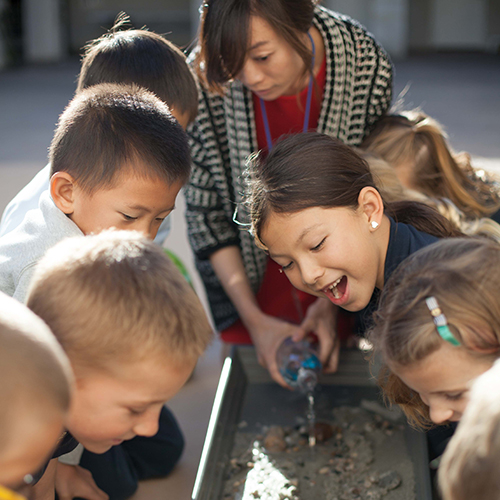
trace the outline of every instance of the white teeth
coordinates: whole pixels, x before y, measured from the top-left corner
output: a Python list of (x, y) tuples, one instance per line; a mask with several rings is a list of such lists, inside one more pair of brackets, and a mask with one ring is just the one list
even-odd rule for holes
[(336, 287), (340, 282), (342, 279), (342, 277), (341, 277), (335, 281), (329, 288), (332, 292), (333, 296), (337, 299), (341, 298), (340, 297), (340, 294)]

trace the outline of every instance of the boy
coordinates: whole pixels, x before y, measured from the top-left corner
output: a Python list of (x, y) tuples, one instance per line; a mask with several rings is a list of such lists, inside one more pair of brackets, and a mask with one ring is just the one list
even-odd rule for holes
[[(41, 194), (38, 209), (30, 210), (21, 225), (0, 239), (0, 290), (24, 302), (35, 265), (48, 249), (65, 237), (93, 233), (112, 227), (140, 230), (153, 239), (162, 221), (174, 207), (177, 193), (188, 178), (190, 170), (190, 158), (186, 135), (165, 104), (152, 93), (138, 87), (101, 84), (79, 92), (61, 115), (50, 150), (51, 177), (50, 190)], [(183, 450), (183, 439), (172, 415), (165, 408), (160, 426), (170, 429), (170, 437), (163, 433), (161, 437), (165, 452), (157, 474), (166, 475), (173, 468)], [(116, 498), (126, 498), (137, 484), (120, 486), (117, 481), (97, 484)], [(107, 457), (94, 456), (86, 451), (82, 456), (88, 469), (95, 475), (106, 466)]]
[[(196, 118), (198, 103), (196, 83), (181, 51), (163, 37), (146, 29), (118, 31), (129, 21), (125, 15), (118, 17), (114, 27), (106, 34), (88, 44), (85, 49), (76, 92), (100, 83), (120, 83), (137, 84), (151, 91), (168, 104), (174, 116), (184, 128)], [(6, 207), (0, 225), (0, 236), (5, 235), (20, 224), (29, 210), (37, 208), (41, 193), (49, 189), (50, 163), (40, 171), (14, 198)], [(161, 225), (155, 240), (161, 245), (169, 233), (169, 217)]]
[[(53, 247), (40, 262), (32, 282), (27, 305), (50, 326), (69, 358), (75, 374), (76, 385), (67, 423), (68, 432), (87, 449), (97, 454), (104, 453), (112, 447), (121, 452), (112, 456), (119, 466), (130, 470), (130, 483), (154, 474), (161, 452), (150, 437), (160, 432), (158, 422), (163, 404), (179, 390), (191, 374), (197, 360), (211, 339), (211, 329), (202, 306), (195, 293), (159, 246), (135, 231), (106, 231), (95, 236), (69, 238)], [(38, 498), (54, 489), (54, 468), (59, 469), (62, 465), (53, 461), (35, 489)], [(115, 467), (96, 472), (110, 481), (123, 481)], [(132, 445), (139, 440), (142, 446)]]
[(444, 500), (492, 500), (500, 498), (500, 478), (498, 472), (500, 461), (500, 363), (497, 361), (492, 368), (479, 377), (473, 386), (467, 408), (463, 415), (457, 430), (447, 446), (439, 471), (439, 483)]
[(18, 498), (6, 488), (16, 489), (32, 475), (36, 472), (51, 453), (62, 434), (70, 401), (70, 396), (73, 380), (70, 365), (65, 354), (45, 323), (25, 306), (4, 294), (0, 294), (0, 386), (0, 398), (2, 402), (0, 409), (0, 499)]

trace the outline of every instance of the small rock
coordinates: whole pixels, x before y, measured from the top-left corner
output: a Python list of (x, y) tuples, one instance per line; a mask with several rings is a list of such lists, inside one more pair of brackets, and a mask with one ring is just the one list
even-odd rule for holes
[(326, 441), (330, 439), (333, 435), (333, 429), (331, 425), (327, 423), (321, 422), (316, 422), (314, 427), (314, 431), (317, 443), (321, 443)]
[(327, 474), (330, 470), (329, 467), (325, 467), (327, 466), (320, 468), (318, 472), (321, 475)]
[(397, 471), (389, 471), (380, 475), (378, 483), (379, 487), (383, 488), (389, 491), (397, 488), (401, 483), (401, 478)]
[(278, 426), (271, 426), (267, 432), (264, 441), (264, 445), (267, 450), (272, 453), (279, 452), (283, 452), (287, 447), (286, 443), (284, 439), (285, 435), (282, 427)]

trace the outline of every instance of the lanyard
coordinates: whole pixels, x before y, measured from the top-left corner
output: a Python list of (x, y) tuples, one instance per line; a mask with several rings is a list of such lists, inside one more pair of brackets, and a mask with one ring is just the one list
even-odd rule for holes
[[(308, 35), (312, 45), (312, 54), (311, 75), (308, 87), (304, 120), (303, 127), (303, 133), (307, 132), (309, 124), (310, 116), (310, 112), (312, 96), (312, 92), (314, 79), (313, 72), (315, 60), (315, 45), (313, 39), (308, 32)], [(264, 100), (259, 97), (266, 138), (267, 143), (269, 152), (272, 148), (272, 140), (269, 123), (268, 119)]]

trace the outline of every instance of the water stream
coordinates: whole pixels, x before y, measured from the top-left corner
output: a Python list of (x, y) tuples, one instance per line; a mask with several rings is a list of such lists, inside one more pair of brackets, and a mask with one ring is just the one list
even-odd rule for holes
[(316, 421), (314, 392), (310, 390), (307, 394), (308, 404), (307, 418), (309, 430), (309, 437), (308, 441), (311, 448), (314, 448), (316, 444), (315, 425)]

